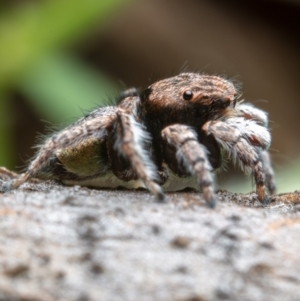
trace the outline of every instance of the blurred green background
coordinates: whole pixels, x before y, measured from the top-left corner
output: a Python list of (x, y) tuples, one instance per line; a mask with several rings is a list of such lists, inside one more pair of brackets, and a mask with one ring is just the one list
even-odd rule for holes
[[(43, 1), (13, 0), (0, 3), (0, 165), (19, 172), (34, 152), (33, 148), (38, 133), (47, 133), (46, 128), (54, 124), (68, 124), (86, 111), (104, 103), (117, 95), (119, 91), (129, 86), (144, 87), (155, 80), (176, 74), (187, 64), (189, 70), (223, 75), (243, 83), (243, 97), (269, 113), (273, 141), (271, 151), (280, 192), (300, 189), (299, 81), (300, 77), (299, 36), (300, 1), (279, 1), (189, 0), (185, 1), (151, 0), (87, 0), (53, 0)], [(218, 176), (218, 187), (234, 191), (249, 191), (253, 189), (253, 183), (236, 170)]]

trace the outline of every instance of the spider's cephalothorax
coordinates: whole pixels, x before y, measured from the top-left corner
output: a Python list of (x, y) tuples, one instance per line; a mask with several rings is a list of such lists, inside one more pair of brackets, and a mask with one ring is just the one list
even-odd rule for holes
[(30, 177), (45, 179), (55, 179), (69, 185), (77, 184), (86, 186), (111, 188), (121, 186), (128, 188), (147, 187), (159, 200), (164, 198), (163, 189), (169, 191), (179, 190), (186, 187), (201, 188), (205, 199), (210, 206), (214, 206), (216, 200), (213, 187), (213, 171), (222, 165), (225, 152), (254, 176), (258, 197), (261, 202), (266, 202), (265, 185), (272, 194), (275, 190), (274, 175), (267, 150), (271, 141), (266, 113), (248, 104), (236, 103), (237, 91), (234, 85), (229, 81), (220, 77), (191, 73), (182, 73), (177, 76), (156, 82), (140, 94), (133, 88), (122, 93), (118, 105), (99, 108), (47, 139), (28, 168), (26, 172), (11, 184), (9, 188), (16, 188)]

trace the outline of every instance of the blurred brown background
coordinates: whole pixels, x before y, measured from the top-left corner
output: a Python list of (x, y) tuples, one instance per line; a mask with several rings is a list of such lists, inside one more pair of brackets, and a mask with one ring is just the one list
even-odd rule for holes
[[(300, 1), (275, 1), (259, 0), (255, 1), (211, 0), (189, 0), (185, 1), (173, 0), (141, 0), (127, 2), (110, 12), (101, 24), (97, 24), (97, 19), (79, 35), (67, 42), (55, 45), (51, 51), (46, 52), (47, 56), (63, 52), (63, 64), (53, 63), (46, 66), (61, 66), (71, 57), (68, 70), (72, 70), (72, 61), (77, 66), (74, 70), (77, 79), (88, 74), (86, 81), (88, 85), (100, 76), (109, 88), (101, 98), (113, 97), (121, 89), (127, 86), (144, 87), (156, 80), (177, 74), (184, 67), (188, 70), (222, 75), (242, 82), (243, 98), (269, 113), (270, 123), (273, 139), (270, 150), (276, 171), (279, 191), (300, 189), (300, 146), (299, 123), (300, 102), (299, 97), (300, 75), (300, 41), (299, 37)], [(9, 120), (3, 127), (12, 134), (11, 145), (15, 148), (9, 152), (11, 157), (8, 166), (22, 166), (27, 158), (32, 156), (35, 151), (31, 148), (35, 143), (36, 132), (45, 133), (45, 123), (42, 119), (57, 123), (41, 109), (53, 100), (48, 95), (60, 89), (52, 85), (50, 74), (47, 88), (47, 77), (33, 69), (27, 74), (22, 72), (5, 89), (6, 108), (9, 114), (4, 117)], [(253, 189), (253, 183), (237, 173), (227, 173), (219, 178), (219, 187), (239, 191), (246, 191)], [(79, 89), (76, 81), (72, 82), (73, 74), (70, 81), (61, 87), (69, 85), (78, 89), (68, 106), (90, 108), (104, 100), (92, 94), (79, 104), (75, 98), (84, 89)], [(40, 1), (13, 1), (1, 5), (4, 10), (22, 7), (40, 5)], [(43, 105), (35, 105), (31, 98), (40, 100)], [(68, 122), (73, 115), (59, 118)], [(82, 68), (82, 73), (77, 71), (78, 63)], [(59, 93), (52, 96), (56, 99), (60, 98)], [(72, 3), (70, 2), (70, 14), (72, 14)], [(62, 78), (69, 78), (67, 73)], [(240, 182), (247, 186), (239, 186)], [(90, 79), (91, 74), (96, 76)]]

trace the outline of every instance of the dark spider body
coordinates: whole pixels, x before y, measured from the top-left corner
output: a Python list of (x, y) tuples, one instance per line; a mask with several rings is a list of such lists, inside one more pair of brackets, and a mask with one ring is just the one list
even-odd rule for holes
[(266, 202), (265, 183), (272, 194), (275, 190), (274, 175), (267, 150), (270, 144), (271, 138), (267, 128), (268, 122), (266, 113), (248, 104), (236, 103), (237, 91), (234, 85), (229, 81), (217, 76), (202, 75), (195, 73), (182, 73), (177, 76), (159, 81), (153, 84), (140, 94), (134, 89), (123, 91), (118, 105), (99, 108), (47, 139), (24, 174), (12, 183), (9, 188), (16, 188), (29, 178), (55, 179), (69, 185), (77, 184), (87, 186), (112, 188), (119, 186), (130, 188), (146, 187), (160, 199), (164, 198), (163, 188), (170, 191), (179, 190), (186, 187), (201, 188), (205, 199), (210, 206), (214, 206), (216, 199), (213, 189), (213, 179), (212, 170), (222, 166), (225, 151), (246, 170), (252, 171), (256, 184), (259, 201)]

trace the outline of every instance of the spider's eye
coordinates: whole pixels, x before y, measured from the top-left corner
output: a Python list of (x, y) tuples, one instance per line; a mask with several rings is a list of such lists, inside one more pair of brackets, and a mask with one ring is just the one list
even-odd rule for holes
[(189, 90), (185, 91), (183, 94), (183, 98), (186, 100), (191, 100), (193, 96), (193, 92)]

